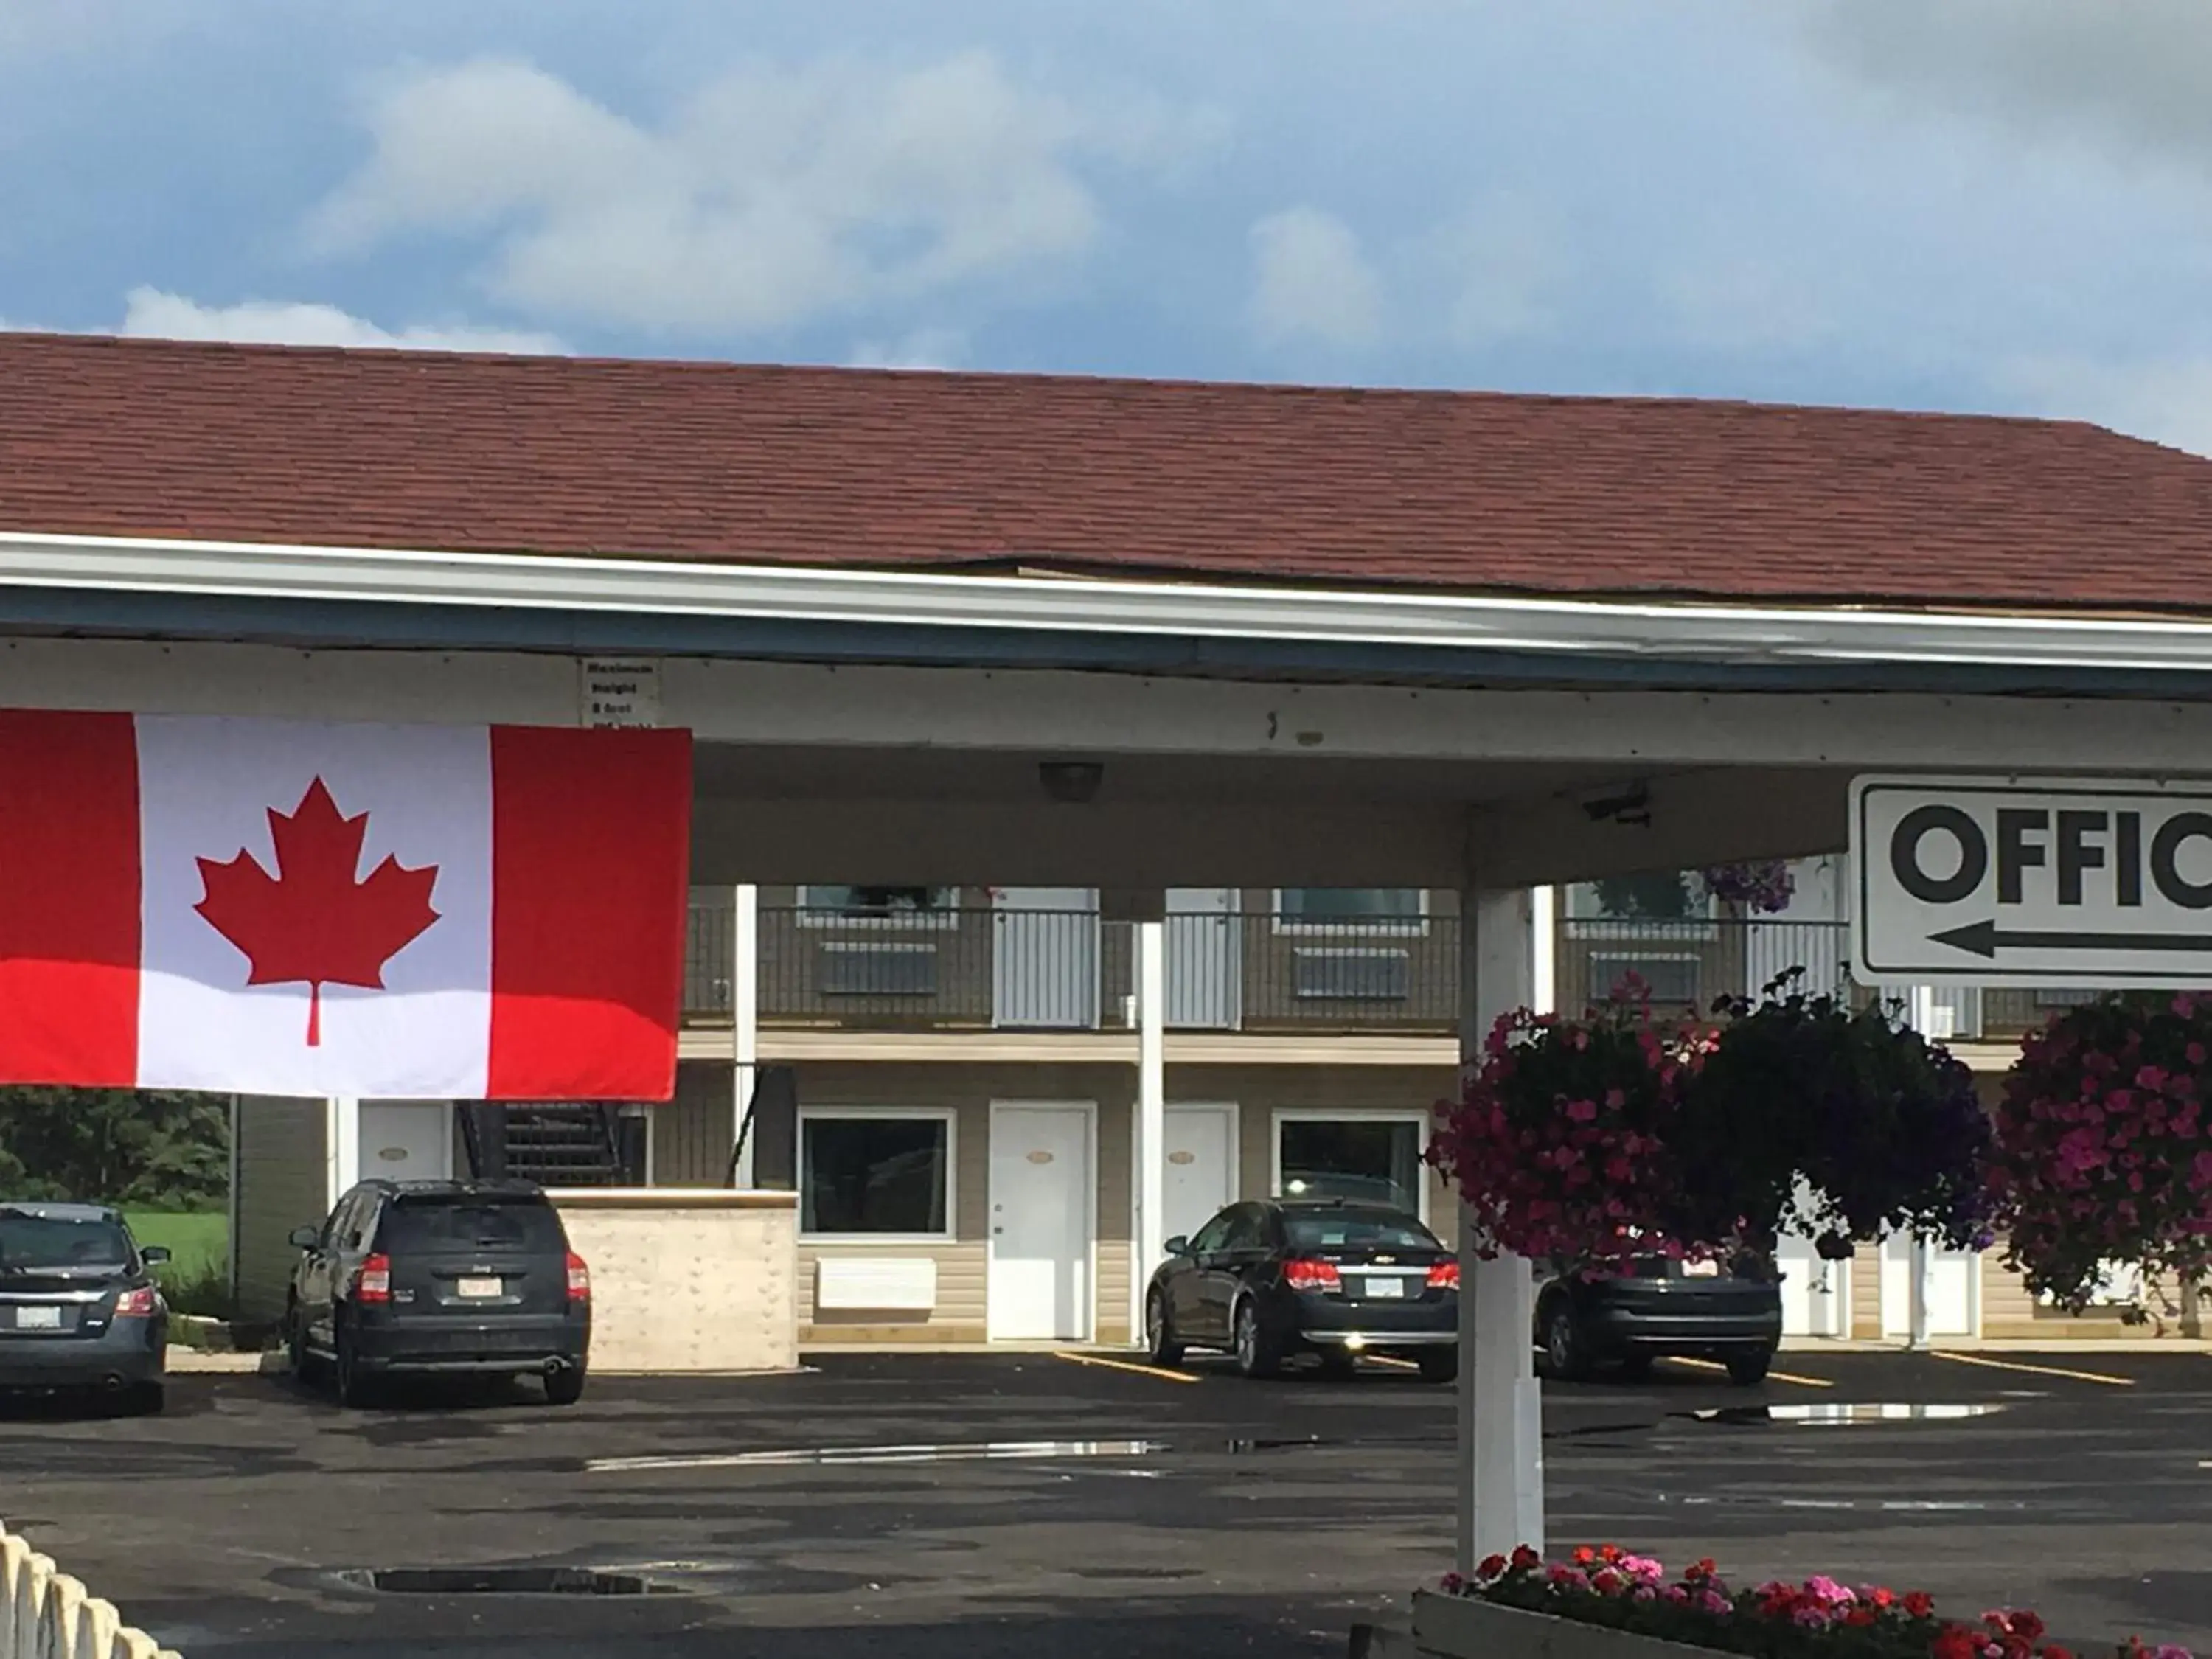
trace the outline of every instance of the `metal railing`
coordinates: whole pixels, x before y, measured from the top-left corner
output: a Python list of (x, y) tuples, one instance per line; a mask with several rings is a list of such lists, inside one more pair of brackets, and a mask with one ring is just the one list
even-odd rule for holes
[[(881, 1030), (1127, 1030), (1134, 1025), (1134, 928), (1087, 911), (969, 905), (870, 913), (769, 905), (759, 910), (759, 1019), (772, 1026)], [(1180, 1031), (1449, 1033), (1456, 1028), (1459, 992), (1459, 919), (1452, 914), (1305, 922), (1251, 908), (1167, 918), (1167, 1025)], [(1909, 987), (1860, 988), (1850, 979), (1848, 927), (1841, 923), (1726, 916), (1678, 920), (1559, 920), (1554, 939), (1556, 1006), (1571, 1012), (1602, 1000), (1634, 976), (1656, 1008), (1707, 1011), (1719, 997), (1752, 995), (1790, 969), (1808, 992), (1839, 992), (1859, 1006), (1878, 996), (1907, 999)], [(1925, 1029), (1939, 1038), (2008, 1040), (2092, 992), (1953, 987), (1923, 997)], [(692, 903), (685, 963), (685, 1017), (705, 1024), (731, 1018), (734, 921), (729, 902), (702, 895)]]

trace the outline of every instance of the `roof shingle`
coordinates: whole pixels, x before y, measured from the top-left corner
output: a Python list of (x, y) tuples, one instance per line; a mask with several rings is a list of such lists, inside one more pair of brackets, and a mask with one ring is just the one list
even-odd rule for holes
[(2212, 462), (2080, 423), (1712, 402), (1333, 389), (279, 348), (0, 333), (0, 530), (875, 568), (1027, 564), (1155, 575), (1528, 592), (2212, 612)]

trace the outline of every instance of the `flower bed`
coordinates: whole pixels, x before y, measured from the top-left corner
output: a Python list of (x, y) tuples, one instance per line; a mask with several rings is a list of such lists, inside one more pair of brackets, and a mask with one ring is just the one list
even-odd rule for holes
[[(1443, 1581), (1444, 1603), (1470, 1601), (1673, 1645), (1769, 1659), (2075, 1659), (2069, 1650), (2046, 1641), (2044, 1622), (2032, 1612), (1999, 1609), (1968, 1624), (1941, 1617), (1931, 1596), (1816, 1577), (1796, 1584), (1776, 1581), (1739, 1589), (1728, 1585), (1709, 1559), (1673, 1575), (1659, 1561), (1608, 1546), (1578, 1548), (1565, 1561), (1547, 1561), (1527, 1546), (1483, 1562), (1471, 1583), (1455, 1576)], [(2191, 1659), (2187, 1650), (2170, 1645), (2154, 1649), (2133, 1637), (2115, 1649), (2119, 1659)], [(1455, 1625), (1452, 1617), (1422, 1619), (1417, 1607), (1417, 1635), (1425, 1647)], [(1493, 1659), (1510, 1659), (1493, 1624), (1477, 1638)]]

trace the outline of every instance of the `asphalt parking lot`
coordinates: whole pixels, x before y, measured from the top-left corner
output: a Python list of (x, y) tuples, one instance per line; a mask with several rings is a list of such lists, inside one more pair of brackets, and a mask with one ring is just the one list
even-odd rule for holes
[[(580, 1407), (549, 1410), (524, 1389), (409, 1393), (359, 1413), (261, 1376), (177, 1377), (165, 1419), (106, 1421), (38, 1401), (0, 1407), (0, 1516), (189, 1656), (690, 1656), (995, 1659), (1051, 1650), (1060, 1657), (1342, 1654), (1347, 1630), (1449, 1566), (1452, 1392), (1381, 1370), (1351, 1382), (1249, 1382), (1202, 1364), (1194, 1382), (1046, 1356), (835, 1356), (794, 1376), (691, 1380), (596, 1378)], [(1820, 1571), (1934, 1591), (1950, 1612), (2031, 1604), (2085, 1646), (2133, 1632), (2212, 1649), (2212, 1357), (2004, 1355), (1999, 1365), (1921, 1356), (1785, 1356), (1788, 1376), (1747, 1392), (1692, 1367), (1668, 1365), (1647, 1382), (1547, 1387), (1547, 1450), (1553, 1543), (1613, 1540), (1678, 1561), (1711, 1553), (1737, 1577)], [(659, 1593), (616, 1596), (375, 1589), (363, 1576), (378, 1571), (556, 1567), (626, 1571)]]

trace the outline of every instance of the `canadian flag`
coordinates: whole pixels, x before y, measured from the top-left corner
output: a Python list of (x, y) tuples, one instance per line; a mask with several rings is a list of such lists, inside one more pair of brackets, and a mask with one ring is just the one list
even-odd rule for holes
[(688, 732), (321, 723), (0, 710), (0, 1080), (283, 1095), (456, 1099), (666, 1099), (672, 1094), (690, 860), (690, 750)]

